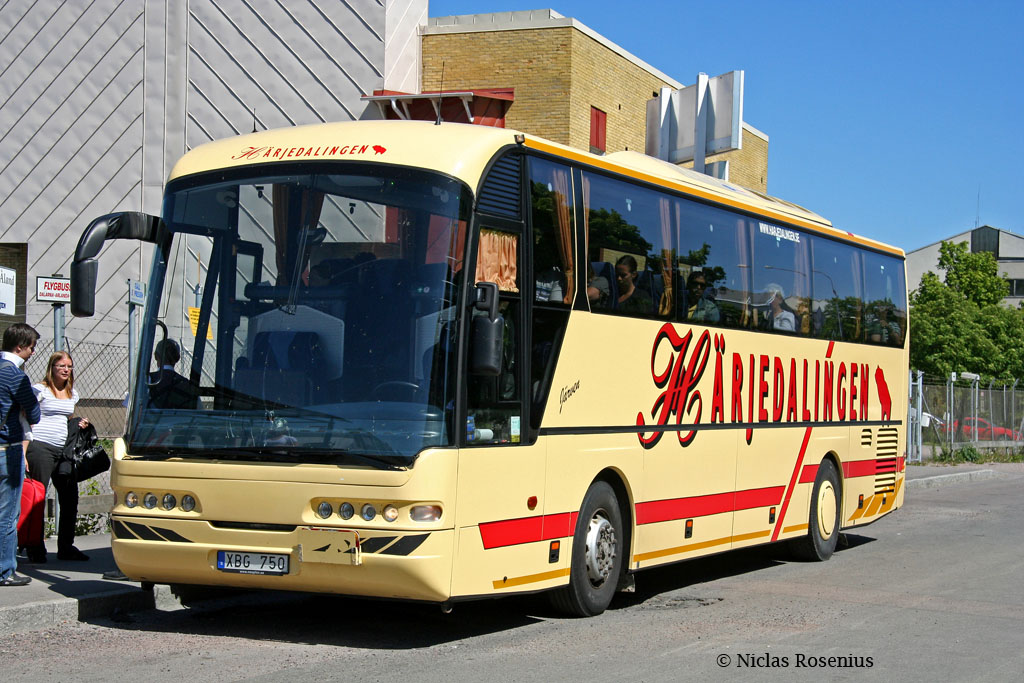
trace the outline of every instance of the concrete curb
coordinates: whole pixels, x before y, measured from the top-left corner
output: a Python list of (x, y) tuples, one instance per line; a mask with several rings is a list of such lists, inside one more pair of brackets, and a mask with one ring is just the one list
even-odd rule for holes
[(120, 590), (16, 605), (0, 609), (0, 633), (6, 634), (44, 629), (56, 626), (62, 623), (110, 616), (119, 612), (132, 612), (153, 609), (156, 605), (155, 592), (144, 591), (134, 586)]
[(1000, 475), (996, 471), (989, 469), (983, 469), (935, 476), (912, 479), (907, 479), (906, 484), (907, 490), (934, 488), (947, 485), (989, 479), (993, 478)]
[(0, 609), (0, 635), (48, 629), (69, 622), (108, 618), (148, 611), (173, 611), (183, 609), (214, 610), (257, 604), (274, 604), (295, 599), (305, 594), (279, 591), (250, 591), (199, 586), (184, 586), (173, 589), (168, 585), (154, 585), (151, 590), (140, 588), (137, 584), (126, 582), (123, 587), (99, 593), (27, 603), (23, 605), (9, 606)]

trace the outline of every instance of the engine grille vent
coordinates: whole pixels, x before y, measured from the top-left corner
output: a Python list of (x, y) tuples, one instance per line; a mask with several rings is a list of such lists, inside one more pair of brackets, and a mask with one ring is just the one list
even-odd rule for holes
[(898, 431), (893, 428), (880, 428), (878, 432), (877, 439), (875, 493), (889, 493), (895, 491), (897, 469)]
[(872, 445), (872, 432), (870, 428), (863, 428), (861, 435), (861, 446), (869, 449)]
[(480, 212), (512, 219), (517, 221), (522, 219), (521, 206), (521, 171), (523, 158), (521, 154), (509, 154), (498, 161), (491, 169), (483, 185), (480, 190), (477, 207)]

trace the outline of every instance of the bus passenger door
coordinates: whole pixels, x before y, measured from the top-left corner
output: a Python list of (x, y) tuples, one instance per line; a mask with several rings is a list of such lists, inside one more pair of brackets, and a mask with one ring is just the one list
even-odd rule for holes
[[(522, 587), (522, 582), (544, 568), (548, 555), (542, 536), (545, 457), (543, 446), (525, 444), (527, 382), (525, 356), (524, 307), (521, 282), (522, 223), (483, 223), (478, 236), (477, 282), (495, 282), (499, 289), (498, 311), (503, 321), (500, 370), (497, 375), (473, 374), (469, 358), (465, 359), (466, 409), (459, 464), (456, 525), (459, 539), (452, 584), (452, 596), (499, 593), (505, 588)], [(473, 310), (471, 316), (488, 315), (484, 312)], [(472, 330), (472, 320), (466, 329)]]

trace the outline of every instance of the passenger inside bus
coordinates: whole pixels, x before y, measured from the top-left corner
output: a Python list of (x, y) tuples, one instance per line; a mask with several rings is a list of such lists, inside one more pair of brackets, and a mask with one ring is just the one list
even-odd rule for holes
[(691, 321), (716, 323), (720, 322), (720, 311), (714, 300), (714, 290), (707, 285), (707, 274), (702, 270), (698, 269), (691, 272), (687, 280), (687, 319)]
[(637, 261), (633, 256), (626, 254), (619, 258), (616, 264), (616, 272), (615, 276), (619, 293), (617, 301), (617, 308), (620, 312), (644, 314), (652, 312), (653, 308), (650, 292), (637, 286)]
[(771, 283), (766, 286), (769, 310), (766, 320), (766, 327), (773, 330), (795, 332), (796, 328), (795, 314), (785, 301), (783, 289), (778, 283)]

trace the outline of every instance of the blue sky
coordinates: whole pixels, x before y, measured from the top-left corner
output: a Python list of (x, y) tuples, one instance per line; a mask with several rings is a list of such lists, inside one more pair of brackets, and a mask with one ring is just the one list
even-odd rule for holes
[(1024, 2), (990, 0), (908, 0), (827, 2), (803, 0), (702, 1), (542, 0), (430, 0), (429, 16), (550, 8), (575, 19), (687, 86), (702, 71), (712, 76), (738, 69), (745, 70), (744, 120), (769, 136), (768, 192), (826, 215), (837, 227), (911, 250), (982, 224), (1024, 235)]

